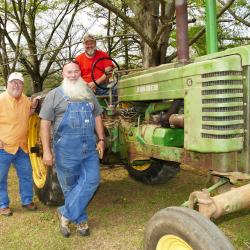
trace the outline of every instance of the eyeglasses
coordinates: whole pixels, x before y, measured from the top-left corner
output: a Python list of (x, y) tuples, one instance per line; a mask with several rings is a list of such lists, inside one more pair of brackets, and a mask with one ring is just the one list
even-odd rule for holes
[(14, 81), (16, 80), (8, 82), (12, 84), (13, 85), (17, 85), (22, 86), (25, 84), (21, 81)]

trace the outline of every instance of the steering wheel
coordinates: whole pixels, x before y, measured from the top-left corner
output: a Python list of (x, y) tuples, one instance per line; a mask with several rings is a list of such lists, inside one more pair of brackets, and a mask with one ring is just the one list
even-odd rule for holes
[[(110, 57), (104, 57), (96, 60), (92, 66), (91, 75), (93, 81), (96, 85), (97, 87), (101, 89), (106, 90), (114, 88), (117, 84), (119, 79), (119, 75), (118, 72), (120, 69), (119, 65), (118, 64), (115, 60)], [(104, 83), (103, 81), (103, 84), (97, 84), (96, 80), (97, 80), (94, 75), (95, 70), (98, 70), (102, 72), (106, 75), (106, 79)], [(113, 65), (111, 69), (109, 71), (105, 71), (105, 69), (101, 68), (102, 61), (111, 61)], [(105, 84), (107, 85), (107, 87), (101, 86)]]

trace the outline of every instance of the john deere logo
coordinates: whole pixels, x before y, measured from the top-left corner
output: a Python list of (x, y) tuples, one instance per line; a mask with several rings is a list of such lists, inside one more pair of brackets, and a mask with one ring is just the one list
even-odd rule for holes
[(153, 85), (149, 85), (137, 87), (136, 92), (138, 93), (149, 92), (158, 91), (159, 89), (158, 84), (151, 84)]

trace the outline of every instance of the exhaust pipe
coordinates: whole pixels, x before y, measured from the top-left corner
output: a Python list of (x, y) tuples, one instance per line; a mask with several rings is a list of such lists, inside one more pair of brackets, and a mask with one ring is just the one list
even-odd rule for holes
[(185, 0), (177, 0), (175, 1), (176, 15), (176, 23), (177, 43), (177, 57), (179, 62), (184, 64), (188, 62), (189, 60), (189, 53), (188, 34), (188, 24), (187, 5), (187, 1)]

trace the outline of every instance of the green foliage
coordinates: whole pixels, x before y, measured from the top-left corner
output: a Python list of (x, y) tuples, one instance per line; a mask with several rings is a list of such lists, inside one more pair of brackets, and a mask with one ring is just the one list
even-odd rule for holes
[[(130, 68), (135, 68), (141, 62), (140, 45), (136, 39), (136, 34), (134, 30), (124, 21), (113, 13), (108, 10), (103, 8), (98, 5), (93, 5), (90, 14), (93, 18), (97, 18), (98, 22), (102, 23), (102, 28), (99, 29), (100, 33), (95, 35), (99, 37), (98, 46), (109, 54), (113, 58), (117, 60), (121, 68), (125, 69)], [(115, 6), (123, 13), (128, 16), (131, 12), (125, 3), (128, 1), (109, 1)]]
[[(192, 52), (191, 56), (201, 56), (206, 54), (206, 39), (205, 34), (204, 34), (191, 46), (191, 52)], [(189, 28), (189, 37), (191, 38), (204, 27), (202, 26), (198, 26), (198, 25)]]
[[(145, 5), (150, 1), (128, 0), (120, 0), (102, 1), (111, 4), (125, 15), (129, 19), (123, 20), (112, 12), (109, 19), (109, 14), (108, 10), (93, 1), (82, 1), (82, 5), (89, 4), (87, 12), (83, 8), (78, 10), (78, 17), (76, 23), (72, 27), (72, 33), (68, 35), (68, 39), (66, 44), (70, 46), (60, 50), (60, 54), (53, 58), (54, 62), (51, 69), (55, 71), (62, 66), (60, 62), (70, 57), (74, 57), (79, 51), (78, 47), (74, 45), (85, 32), (85, 24), (78, 24), (82, 21), (78, 18), (88, 14), (93, 22), (99, 23), (98, 29), (93, 29), (96, 33), (95, 36), (106, 36), (104, 35), (117, 36), (116, 38), (106, 38), (98, 42), (104, 50), (108, 51), (119, 63), (125, 67), (136, 67), (142, 63), (142, 48), (143, 34), (145, 35), (150, 28), (145, 26), (144, 22), (140, 23), (141, 33), (136, 31), (128, 24), (128, 20), (135, 20), (135, 14)], [(29, 34), (33, 31), (36, 39), (33, 43), (28, 45), (28, 40), (24, 42), (24, 36), (22, 36), (20, 47), (27, 61), (32, 67), (36, 60), (32, 57), (33, 51), (28, 51), (32, 46), (36, 46), (35, 51), (40, 55), (46, 51), (46, 54), (38, 67), (43, 66), (49, 61), (53, 53), (48, 53), (49, 50), (55, 51), (60, 43), (65, 32), (65, 28), (68, 24), (68, 18), (54, 34), (52, 29), (56, 24), (55, 13), (63, 13), (66, 4), (71, 3), (72, 8), (77, 0), (72, 0), (68, 1), (64, 0), (46, 1), (27, 0), (26, 5), (25, 26)], [(249, 36), (249, 27), (237, 20), (227, 11), (220, 18), (218, 24), (218, 41), (220, 50), (250, 43), (242, 38)], [(188, 7), (189, 19), (194, 17), (197, 19), (196, 23), (189, 25), (189, 37), (190, 41), (205, 25), (205, 0), (193, 0), (188, 2)], [(19, 29), (17, 20), (13, 19), (13, 9), (12, 0), (7, 2), (7, 12), (4, 14), (4, 1), (0, 1), (0, 13), (2, 17), (7, 13), (8, 19), (11, 24), (12, 30), (8, 32), (15, 44)], [(244, 18), (250, 11), (249, 0), (235, 0), (229, 9), (240, 18)], [(205, 35), (202, 35), (190, 48), (191, 56), (198, 56), (206, 54), (205, 39)], [(175, 25), (173, 25), (169, 41), (165, 41), (169, 45), (167, 49), (167, 54), (170, 55), (176, 51), (176, 34)], [(45, 49), (43, 46), (46, 42), (46, 38), (53, 33), (53, 38)], [(8, 46), (9, 58), (14, 58), (16, 50), (12, 49)], [(217, 0), (217, 12), (219, 13), (223, 6)], [(123, 34), (128, 34), (132, 36), (128, 38), (119, 37)], [(45, 87), (53, 85), (46, 79)], [(27, 93), (30, 93), (31, 89), (27, 86)], [(149, 11), (148, 15), (152, 15), (152, 11)], [(230, 21), (221, 22), (222, 19)], [(31, 26), (32, 22), (35, 23), (34, 27)], [(17, 1), (13, 1), (15, 2), (18, 10)], [(162, 1), (155, 1), (157, 4)], [(27, 71), (26, 67), (21, 68)], [(56, 84), (61, 81), (56, 80)], [(89, 32), (92, 32), (91, 26)], [(43, 72), (41, 68), (39, 72)], [(25, 2), (19, 1), (23, 4)], [(249, 21), (249, 18), (245, 21)]]
[[(244, 20), (248, 21), (248, 26), (235, 18), (233, 15), (235, 15), (239, 18), (244, 19), (249, 12), (250, 6), (247, 0), (235, 0), (228, 10), (217, 20), (217, 30), (218, 44), (219, 50), (224, 50), (228, 48), (239, 46), (249, 43), (249, 40), (243, 38), (245, 37), (249, 37), (249, 18)], [(188, 2), (188, 7), (189, 17), (195, 17), (197, 22), (189, 27), (189, 39), (195, 36), (205, 25), (205, 0), (196, 0)], [(205, 35), (203, 35), (191, 46), (190, 51), (194, 52), (198, 55), (202, 55), (206, 54), (206, 44)], [(217, 16), (224, 7), (217, 0)]]
[(60, 85), (62, 80), (62, 79), (61, 75), (55, 74), (47, 78), (46, 79), (44, 83), (44, 87), (43, 90), (49, 90), (54, 88)]

